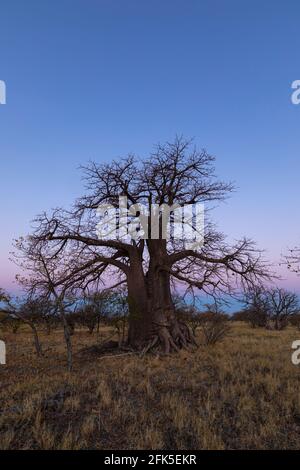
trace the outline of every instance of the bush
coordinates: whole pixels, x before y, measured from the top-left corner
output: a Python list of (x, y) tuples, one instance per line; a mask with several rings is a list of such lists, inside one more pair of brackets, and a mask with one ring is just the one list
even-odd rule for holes
[(292, 315), (291, 315), (289, 319), (289, 323), (293, 326), (297, 327), (300, 331), (300, 313), (296, 313)]
[(231, 327), (229, 322), (229, 318), (226, 314), (222, 314), (210, 312), (199, 315), (199, 324), (204, 337), (205, 345), (211, 345), (215, 344), (219, 341), (222, 341), (229, 332)]

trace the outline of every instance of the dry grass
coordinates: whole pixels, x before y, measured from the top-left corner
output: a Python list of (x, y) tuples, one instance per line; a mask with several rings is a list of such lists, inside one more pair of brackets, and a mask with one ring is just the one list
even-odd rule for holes
[[(300, 447), (300, 368), (291, 364), (291, 342), (299, 337), (299, 332), (291, 327), (281, 332), (274, 332), (261, 329), (250, 329), (247, 325), (236, 323), (224, 341), (213, 346), (201, 346), (196, 353), (184, 352), (161, 358), (152, 356), (142, 358), (131, 356), (104, 359), (91, 354), (76, 355), (73, 374), (66, 373), (64, 344), (62, 340), (62, 332), (56, 331), (49, 337), (41, 335), (45, 355), (45, 359), (37, 359), (34, 355), (30, 333), (25, 330), (17, 334), (0, 333), (7, 345), (7, 366), (0, 366), (0, 448), (5, 449), (243, 449), (295, 449)], [(96, 343), (97, 339), (84, 331), (78, 331), (73, 338), (75, 351)]]

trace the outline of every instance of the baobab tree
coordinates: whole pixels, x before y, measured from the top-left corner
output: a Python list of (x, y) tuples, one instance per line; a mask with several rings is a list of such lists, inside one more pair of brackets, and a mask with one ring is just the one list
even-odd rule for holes
[[(131, 155), (125, 158), (102, 164), (92, 162), (83, 168), (86, 194), (76, 200), (71, 209), (58, 208), (50, 214), (42, 214), (36, 218), (34, 231), (30, 236), (17, 242), (26, 267), (31, 269), (33, 285), (39, 286), (38, 272), (43, 258), (44, 268), (51, 272), (51, 289), (65, 293), (71, 290), (84, 290), (112, 279), (117, 285), (126, 284), (129, 304), (129, 320), (128, 343), (130, 347), (145, 351), (153, 347), (161, 346), (165, 353), (196, 343), (191, 331), (185, 323), (176, 317), (172, 295), (172, 285), (182, 285), (191, 292), (197, 290), (213, 296), (225, 294), (234, 295), (237, 289), (269, 279), (269, 271), (261, 253), (250, 239), (244, 238), (232, 245), (227, 244), (224, 234), (218, 232), (206, 214), (203, 230), (204, 244), (193, 247), (186, 238), (165, 237), (166, 221), (163, 208), (187, 205), (205, 204), (207, 208), (227, 198), (233, 189), (233, 185), (216, 179), (213, 166), (214, 158), (204, 150), (198, 151), (190, 141), (177, 137), (174, 142), (158, 145), (149, 158), (141, 159)], [(99, 206), (106, 204), (116, 209), (117, 223), (120, 219), (119, 196), (126, 197), (128, 210), (142, 221), (133, 238), (113, 236), (100, 239), (97, 230), (99, 224)], [(159, 230), (152, 234), (153, 207), (159, 208), (154, 212), (159, 222)], [(145, 210), (141, 213), (141, 204)], [(189, 223), (193, 225), (193, 217)]]

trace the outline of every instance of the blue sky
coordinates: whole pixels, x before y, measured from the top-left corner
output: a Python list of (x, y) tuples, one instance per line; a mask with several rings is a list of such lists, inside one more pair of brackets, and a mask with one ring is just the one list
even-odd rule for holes
[[(2, 0), (0, 8), (0, 80), (5, 80), (7, 88), (7, 105), (0, 106), (1, 210), (0, 257), (0, 286), (11, 286), (16, 269), (8, 260), (12, 239), (29, 231), (30, 221), (36, 213), (60, 205), (67, 205), (83, 191), (78, 166), (92, 159), (107, 160), (133, 152), (142, 156), (148, 154), (156, 142), (172, 139), (176, 133), (195, 138), (197, 144), (216, 156), (217, 173), (223, 178), (236, 181), (237, 191), (227, 203), (216, 210), (215, 218), (232, 239), (246, 234), (254, 238), (276, 264), (282, 252), (300, 241), (300, 227), (298, 214), (300, 155), (300, 107), (291, 103), (291, 82), (300, 78), (299, 33), (300, 4), (296, 1), (252, 1), (212, 0), (201, 1), (59, 0)], [(293, 276), (284, 284), (296, 288), (299, 280)]]

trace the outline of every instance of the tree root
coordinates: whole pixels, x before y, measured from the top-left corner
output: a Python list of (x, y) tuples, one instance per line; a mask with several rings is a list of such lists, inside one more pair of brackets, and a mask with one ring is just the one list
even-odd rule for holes
[(178, 352), (182, 349), (189, 351), (193, 351), (195, 347), (198, 347), (195, 337), (191, 329), (184, 323), (173, 318), (169, 323), (161, 323), (153, 322), (154, 326), (154, 334), (142, 350), (141, 357), (155, 348), (158, 353), (160, 349), (166, 356), (173, 351)]
[[(76, 354), (81, 355), (86, 353), (107, 357), (120, 357), (124, 355), (137, 354), (141, 357), (145, 356), (148, 352), (154, 352), (158, 354), (168, 355), (172, 352), (178, 352), (183, 349), (192, 353), (198, 345), (191, 328), (183, 322), (173, 317), (167, 320), (170, 321), (158, 322), (153, 321), (152, 328), (147, 340), (134, 345), (129, 343), (120, 345), (117, 341), (106, 340), (104, 343), (86, 348)], [(115, 354), (105, 355), (105, 353), (112, 353), (116, 351), (124, 354)]]

